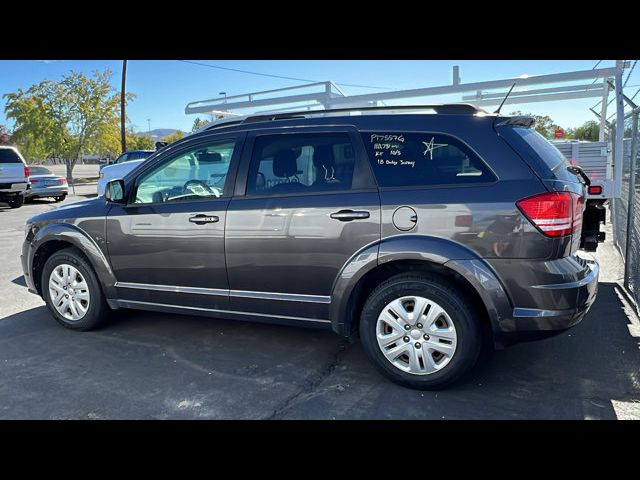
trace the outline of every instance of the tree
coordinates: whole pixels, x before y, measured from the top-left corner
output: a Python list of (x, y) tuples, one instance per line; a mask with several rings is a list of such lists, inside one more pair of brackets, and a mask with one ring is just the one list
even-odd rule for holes
[[(102, 72), (94, 71), (92, 77), (73, 71), (58, 82), (46, 80), (32, 86), (26, 91), (21, 90), (3, 95), (7, 100), (5, 110), (7, 117), (15, 120), (14, 139), (22, 148), (28, 158), (43, 159), (51, 156), (64, 159), (67, 167), (67, 177), (72, 183), (74, 166), (83, 153), (90, 153), (115, 151), (113, 125), (118, 125), (119, 117), (119, 94), (110, 84), (111, 72), (106, 70)], [(125, 96), (129, 101), (135, 97), (129, 93)]]
[(169, 143), (171, 143), (180, 139), (184, 137), (184, 132), (178, 130), (174, 133), (165, 137), (161, 138), (161, 141)]
[(18, 145), (22, 153), (30, 163), (37, 163), (52, 155), (52, 151), (58, 151), (62, 148), (60, 135), (54, 134), (55, 125), (53, 120), (47, 113), (48, 108), (46, 98), (47, 91), (51, 89), (52, 82), (46, 80), (38, 84), (33, 85), (26, 91), (20, 89), (15, 93), (4, 94), (2, 97), (6, 98), (5, 111), (7, 118), (15, 121), (12, 137), (13, 142)]
[(592, 120), (586, 122), (582, 125), (568, 132), (568, 137), (574, 139), (580, 140), (597, 141), (599, 140), (599, 133), (600, 127), (597, 121)]
[(193, 133), (195, 132), (206, 125), (207, 125), (208, 122), (205, 120), (201, 120), (200, 118), (196, 118), (194, 121), (191, 131)]
[(135, 135), (131, 142), (131, 144), (127, 138), (127, 144), (131, 150), (155, 150), (155, 143), (154, 139), (150, 136), (146, 135)]
[(0, 145), (10, 145), (11, 143), (11, 136), (9, 132), (9, 131), (5, 125), (0, 125)]
[(555, 131), (561, 127), (553, 122), (553, 120), (548, 116), (534, 115), (530, 113), (524, 113), (520, 111), (516, 111), (509, 114), (515, 116), (530, 116), (535, 118), (534, 129), (539, 133), (548, 139), (553, 139)]

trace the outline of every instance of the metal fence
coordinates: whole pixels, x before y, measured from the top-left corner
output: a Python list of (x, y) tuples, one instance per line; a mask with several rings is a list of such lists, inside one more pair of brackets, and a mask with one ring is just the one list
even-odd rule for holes
[(636, 108), (633, 112), (630, 138), (624, 140), (623, 171), (620, 198), (615, 198), (612, 203), (612, 217), (614, 241), (623, 255), (625, 264), (624, 285), (636, 303), (636, 307), (640, 307), (640, 159), (638, 159), (640, 135), (638, 124), (638, 117), (640, 113), (640, 109)]

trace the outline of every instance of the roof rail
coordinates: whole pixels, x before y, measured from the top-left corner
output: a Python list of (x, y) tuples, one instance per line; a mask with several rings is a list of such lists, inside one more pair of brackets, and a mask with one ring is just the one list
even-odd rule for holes
[(365, 112), (372, 111), (389, 111), (432, 110), (437, 114), (466, 114), (471, 115), (480, 113), (485, 114), (489, 113), (468, 103), (459, 103), (457, 104), (439, 104), (417, 105), (375, 106), (340, 108), (333, 109), (296, 111), (270, 114), (252, 115), (244, 119), (243, 123), (249, 123), (281, 119), (307, 117), (307, 116), (328, 114), (354, 112), (361, 111)]

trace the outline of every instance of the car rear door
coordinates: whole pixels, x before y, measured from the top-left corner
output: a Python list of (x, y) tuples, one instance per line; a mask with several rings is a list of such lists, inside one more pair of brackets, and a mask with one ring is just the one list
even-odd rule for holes
[(350, 258), (364, 247), (380, 240), (380, 200), (363, 148), (352, 127), (307, 127), (273, 130), (263, 130), (248, 135), (234, 196), (228, 206), (225, 245), (231, 309), (268, 316), (311, 321), (328, 322), (332, 287), (337, 275)]

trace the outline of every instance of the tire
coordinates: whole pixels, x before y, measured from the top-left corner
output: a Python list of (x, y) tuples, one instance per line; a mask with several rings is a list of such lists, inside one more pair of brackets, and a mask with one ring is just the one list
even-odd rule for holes
[[(81, 252), (75, 248), (69, 248), (58, 251), (48, 258), (44, 265), (41, 280), (42, 295), (50, 311), (58, 322), (65, 327), (73, 330), (84, 331), (92, 330), (104, 322), (108, 317), (110, 310), (106, 301), (98, 280), (91, 265)], [(83, 315), (80, 309), (76, 308), (78, 315), (82, 314), (80, 318), (67, 318), (74, 315), (70, 307), (64, 316), (54, 305), (54, 298), (52, 298), (52, 288), (49, 287), (52, 274), (56, 270), (56, 276), (60, 273), (59, 267), (63, 269), (64, 275), (66, 266), (76, 270), (80, 276), (76, 280), (83, 279), (86, 289), (82, 286), (73, 292), (77, 297), (70, 296), (76, 300), (75, 304), (79, 303), (87, 310)], [(62, 294), (68, 289), (58, 283), (58, 290)], [(84, 300), (85, 290), (88, 294), (88, 301), (78, 300), (82, 294)], [(61, 283), (68, 283), (66, 277)], [(58, 282), (61, 282), (58, 276), (56, 277)], [(64, 291), (59, 289), (64, 287)]]
[(11, 209), (15, 209), (19, 208), (23, 205), (25, 201), (25, 197), (22, 195), (16, 195), (15, 197), (8, 202), (7, 202), (9, 206)]
[(60, 196), (54, 197), (55, 202), (61, 202), (65, 200), (66, 199), (66, 195), (62, 195)]
[[(396, 383), (409, 387), (423, 390), (440, 389), (451, 385), (472, 369), (478, 359), (481, 350), (483, 334), (481, 320), (471, 304), (454, 284), (439, 276), (427, 273), (398, 274), (380, 284), (369, 296), (363, 308), (360, 321), (360, 335), (365, 351), (381, 373)], [(394, 317), (389, 311), (389, 304), (400, 299), (393, 307), (410, 320), (404, 321), (402, 316)], [(421, 305), (427, 315), (417, 317), (410, 312), (412, 306)], [(410, 330), (400, 331), (407, 325), (411, 326)], [(439, 314), (438, 306), (445, 314)], [(378, 332), (383, 340), (378, 341)], [(383, 348), (387, 349), (387, 354), (383, 354)], [(397, 341), (392, 339), (401, 334)], [(423, 328), (416, 328), (419, 323)]]

